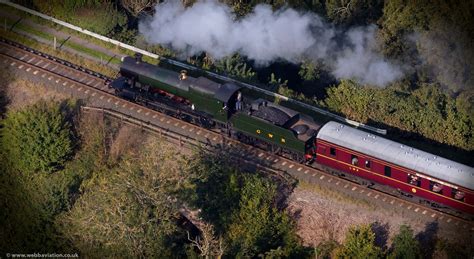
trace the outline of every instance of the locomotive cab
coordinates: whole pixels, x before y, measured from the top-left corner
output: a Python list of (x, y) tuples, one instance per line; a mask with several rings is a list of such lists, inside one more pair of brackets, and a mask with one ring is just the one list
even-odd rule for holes
[(226, 120), (230, 118), (230, 116), (242, 107), (243, 103), (242, 96), (240, 91), (240, 87), (234, 84), (227, 83), (220, 86), (215, 93), (214, 96), (218, 101), (222, 102), (222, 108), (221, 112), (225, 114)]

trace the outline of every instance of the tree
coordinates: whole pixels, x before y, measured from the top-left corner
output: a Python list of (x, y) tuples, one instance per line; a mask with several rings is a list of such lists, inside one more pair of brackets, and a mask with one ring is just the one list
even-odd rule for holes
[[(276, 203), (277, 197), (277, 186), (258, 174), (246, 174), (236, 169), (225, 161), (231, 160), (223, 153), (215, 154), (202, 152), (196, 154), (190, 161), (188, 172), (194, 176), (194, 186), (190, 190), (188, 199), (191, 206), (202, 209), (200, 216), (207, 222), (212, 223), (216, 231), (215, 235), (223, 238), (225, 245), (225, 257), (250, 257), (265, 256), (270, 257), (280, 255), (280, 257), (299, 256), (308, 255), (299, 243), (296, 233), (296, 227), (294, 222), (282, 208), (278, 208)], [(204, 242), (197, 242), (202, 248), (209, 247), (201, 244)], [(224, 153), (232, 154), (232, 150)], [(203, 234), (202, 241), (206, 240)]]
[(394, 237), (392, 247), (392, 252), (390, 253), (390, 257), (399, 259), (403, 258), (404, 259), (414, 259), (421, 258), (421, 254), (420, 245), (418, 241), (414, 236), (413, 230), (409, 226), (405, 225), (401, 225), (398, 234)]
[(193, 247), (196, 247), (199, 251), (201, 256), (205, 258), (209, 258), (214, 257), (221, 258), (225, 251), (225, 246), (222, 237), (216, 237), (213, 226), (208, 223), (204, 223), (200, 228), (201, 234), (200, 236), (195, 238), (196, 239), (191, 239), (188, 231), (188, 239)]
[(403, 63), (408, 63), (415, 67), (419, 67), (418, 74), (422, 71), (428, 75), (431, 80), (435, 80), (450, 92), (456, 94), (468, 89), (472, 89), (474, 79), (472, 75), (474, 70), (473, 66), (474, 52), (469, 46), (474, 45), (474, 20), (471, 14), (474, 10), (474, 4), (470, 1), (460, 1), (455, 3), (448, 1), (437, 0), (428, 2), (417, 2), (402, 0), (385, 1), (383, 16), (380, 21), (382, 28), (379, 35), (384, 44), (383, 51), (389, 57), (403, 59)]
[(284, 80), (284, 81), (280, 78), (277, 79), (274, 73), (271, 73), (270, 76), (267, 86), (268, 90), (275, 92), (276, 91), (281, 87), (288, 87), (288, 80)]
[(199, 151), (188, 161), (191, 161), (186, 171), (193, 177), (193, 185), (188, 191), (186, 199), (191, 206), (201, 209), (200, 216), (207, 222), (213, 224), (218, 235), (224, 233), (231, 221), (234, 211), (238, 209), (240, 197), (239, 188), (240, 183), (237, 170), (225, 162), (231, 160), (227, 153), (221, 153), (217, 156), (203, 151)]
[[(440, 89), (439, 84), (431, 83), (420, 83), (416, 85), (417, 89), (409, 89), (406, 82), (400, 82), (384, 89), (361, 86), (352, 81), (342, 80), (338, 86), (333, 86), (327, 90), (327, 97), (322, 104), (331, 110), (341, 113), (350, 118), (363, 122), (371, 121), (383, 124), (399, 129), (397, 141), (406, 142), (409, 136), (416, 140), (417, 135), (442, 143), (457, 147), (459, 152), (461, 148), (468, 152), (474, 150), (474, 139), (471, 130), (474, 121), (472, 101), (474, 95), (470, 91), (465, 91), (456, 98), (451, 97)], [(455, 156), (449, 157), (451, 152), (441, 153), (439, 148), (435, 149), (425, 145), (426, 151), (454, 159), (465, 161), (464, 163), (470, 163), (469, 154), (463, 155), (458, 152)]]
[(336, 255), (337, 258), (378, 258), (382, 256), (381, 249), (375, 245), (375, 234), (371, 229), (370, 225), (363, 225), (356, 227), (351, 227), (346, 235), (345, 241), (342, 247), (337, 250)]
[(7, 159), (10, 161), (12, 166), (21, 171), (30, 172), (38, 171), (51, 172), (61, 168), (73, 152), (72, 134), (70, 126), (60, 108), (60, 104), (56, 102), (39, 101), (38, 103), (19, 111), (13, 111), (8, 113), (7, 117), (3, 122), (1, 132), (2, 137), (1, 141), (3, 150), (6, 152)]
[(315, 252), (316, 258), (319, 258), (330, 259), (333, 252), (338, 248), (339, 244), (335, 241), (330, 239), (331, 240), (326, 240), (322, 242), (315, 248)]
[[(0, 252), (16, 251), (35, 252), (74, 251), (67, 240), (61, 237), (54, 223), (56, 216), (70, 209), (79, 194), (79, 190), (83, 177), (89, 173), (89, 168), (85, 167), (83, 154), (96, 155), (89, 150), (79, 151), (74, 160), (65, 162), (63, 170), (24, 170), (22, 165), (30, 152), (21, 150), (20, 157), (11, 155), (19, 152), (11, 148), (26, 149), (23, 145), (11, 146), (24, 136), (29, 138), (30, 147), (40, 145), (36, 142), (46, 142), (42, 146), (41, 159), (49, 158), (48, 153), (55, 153), (48, 150), (58, 145), (45, 140), (52, 139), (59, 142), (62, 138), (57, 129), (66, 124), (64, 114), (70, 114), (70, 112), (59, 112), (59, 103), (53, 102), (41, 102), (19, 111), (11, 111), (8, 115), (8, 121), (3, 121), (6, 125), (2, 131), (2, 136), (0, 148), (0, 160), (2, 171), (0, 175), (0, 196), (4, 198), (0, 202), (0, 221), (2, 225), (0, 232)], [(24, 134), (17, 134), (19, 127), (23, 129)], [(70, 133), (68, 126), (61, 129)], [(49, 163), (36, 162), (36, 166)], [(93, 127), (98, 128), (96, 123)]]
[(304, 61), (300, 66), (300, 70), (298, 73), (303, 80), (306, 81), (313, 81), (320, 78), (319, 72), (320, 74), (320, 68), (318, 63), (317, 66), (314, 62), (310, 61)]
[(331, 21), (337, 24), (352, 25), (374, 23), (382, 14), (383, 5), (383, 1), (377, 0), (326, 0), (325, 6), (327, 15)]
[(54, 17), (71, 23), (78, 26), (102, 35), (111, 36), (117, 33), (123, 32), (126, 28), (127, 22), (127, 17), (124, 12), (118, 10), (112, 1), (96, 0), (93, 1), (89, 0), (68, 1), (56, 0), (45, 1), (39, 0), (33, 0), (33, 6), (41, 12), (48, 14)]
[(181, 246), (185, 238), (184, 233), (177, 226), (179, 204), (174, 198), (175, 193), (188, 178), (181, 167), (184, 162), (180, 159), (180, 155), (171, 146), (155, 141), (149, 141), (138, 155), (131, 155), (123, 160), (117, 168), (99, 171), (89, 180), (85, 183), (84, 193), (69, 212), (60, 216), (58, 222), (62, 233), (85, 255), (120, 257), (150, 257), (158, 255), (165, 257), (171, 257), (185, 252)]
[(239, 54), (235, 54), (235, 55), (224, 58), (215, 63), (216, 70), (219, 72), (223, 72), (229, 75), (245, 81), (254, 81), (257, 76), (250, 66), (249, 68), (245, 61)]
[(454, 242), (448, 241), (449, 240), (443, 238), (439, 238), (436, 243), (436, 249), (433, 255), (433, 258), (446, 258), (450, 259), (465, 258), (472, 258), (474, 255), (474, 248), (471, 246), (467, 246), (458, 242)]
[(327, 90), (327, 97), (324, 102), (327, 107), (332, 110), (338, 112), (342, 113), (350, 118), (363, 122), (367, 121), (369, 117), (369, 111), (372, 107), (372, 104), (374, 100), (374, 92), (371, 88), (362, 87), (353, 81), (349, 80), (342, 80), (337, 87), (332, 87)]
[(241, 190), (240, 209), (234, 215), (232, 224), (228, 228), (228, 237), (231, 248), (231, 252), (237, 257), (255, 257), (261, 254), (274, 255), (280, 255), (284, 257), (288, 257), (302, 255), (302, 247), (298, 244), (298, 240), (295, 233), (295, 224), (287, 214), (276, 207), (276, 186), (267, 180), (256, 175), (246, 175), (243, 179), (243, 185)]

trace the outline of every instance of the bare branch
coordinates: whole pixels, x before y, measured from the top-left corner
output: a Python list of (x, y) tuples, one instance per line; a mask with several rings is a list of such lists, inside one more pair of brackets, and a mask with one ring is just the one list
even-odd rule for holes
[(196, 239), (191, 239), (188, 231), (188, 239), (192, 244), (194, 246), (200, 251), (201, 256), (208, 258), (212, 257), (221, 258), (225, 251), (225, 246), (224, 246), (222, 237), (216, 237), (215, 235), (213, 225), (206, 223), (201, 226), (201, 236), (194, 238)]
[(127, 10), (134, 16), (138, 16), (144, 9), (153, 7), (157, 2), (157, 0), (121, 0), (121, 3), (123, 7)]

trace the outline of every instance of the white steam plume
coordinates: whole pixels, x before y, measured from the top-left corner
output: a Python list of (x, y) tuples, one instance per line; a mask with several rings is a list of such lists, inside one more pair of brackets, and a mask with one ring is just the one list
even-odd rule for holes
[[(332, 74), (338, 78), (353, 78), (364, 84), (383, 86), (401, 77), (402, 73), (400, 68), (385, 60), (375, 51), (374, 26), (353, 29), (342, 35), (332, 26), (326, 23), (318, 16), (312, 13), (301, 13), (289, 8), (279, 10), (274, 12), (269, 5), (257, 5), (252, 13), (236, 21), (230, 7), (215, 0), (207, 0), (195, 3), (192, 7), (186, 8), (178, 1), (166, 1), (156, 6), (154, 16), (139, 23), (139, 30), (149, 42), (166, 45), (188, 56), (198, 54), (204, 51), (219, 59), (237, 52), (242, 54), (260, 64), (266, 64), (279, 59), (291, 62), (298, 63), (304, 58), (315, 60), (322, 60), (332, 70)], [(335, 39), (343, 39), (342, 44)]]

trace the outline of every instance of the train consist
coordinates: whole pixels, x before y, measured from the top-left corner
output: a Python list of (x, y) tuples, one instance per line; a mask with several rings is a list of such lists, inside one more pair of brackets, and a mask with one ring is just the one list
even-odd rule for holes
[(204, 77), (193, 77), (188, 75), (186, 71), (177, 72), (162, 68), (142, 61), (140, 56), (122, 58), (119, 77), (109, 85), (114, 88), (117, 95), (189, 122), (208, 128), (218, 129), (225, 134), (238, 140), (298, 161), (310, 163), (314, 161), (318, 163), (338, 170), (341, 175), (350, 174), (377, 183), (395, 188), (405, 195), (413, 195), (421, 198), (436, 206), (444, 205), (474, 215), (474, 168), (412, 148), (390, 140), (332, 121), (321, 125), (306, 115), (266, 100), (243, 95), (241, 87), (229, 83), (221, 84)]

